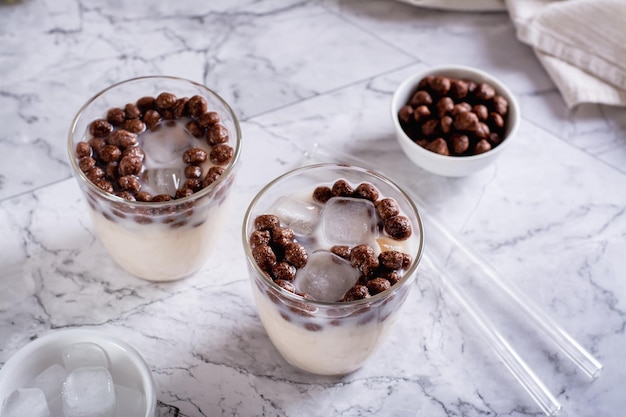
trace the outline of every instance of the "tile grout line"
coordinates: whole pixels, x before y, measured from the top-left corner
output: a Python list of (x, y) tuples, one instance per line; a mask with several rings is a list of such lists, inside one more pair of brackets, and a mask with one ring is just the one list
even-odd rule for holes
[(572, 143), (557, 135), (544, 126), (540, 125), (535, 122), (528, 119), (522, 117), (522, 119), (543, 132), (548, 134), (571, 148), (573, 148), (583, 153), (594, 160), (600, 163), (606, 167), (611, 169), (617, 173), (621, 174), (626, 177), (626, 172), (600, 158), (596, 155)]
[(72, 175), (64, 178), (56, 180), (46, 184), (41, 185), (31, 189), (16, 193), (16, 194), (5, 197), (0, 199), (0, 206), (5, 202), (13, 199), (22, 197), (29, 194), (35, 193), (45, 188), (55, 185), (73, 178)]

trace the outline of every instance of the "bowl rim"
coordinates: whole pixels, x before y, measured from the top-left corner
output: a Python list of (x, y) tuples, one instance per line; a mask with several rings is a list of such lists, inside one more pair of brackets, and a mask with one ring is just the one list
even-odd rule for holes
[[(516, 98), (510, 89), (499, 79), (487, 72), (478, 68), (464, 65), (441, 65), (427, 68), (416, 72), (404, 79), (395, 90), (392, 97), (390, 109), (392, 121), (397, 133), (397, 137), (405, 142), (410, 143), (418, 154), (436, 161), (446, 161), (446, 163), (478, 161), (494, 157), (508, 147), (512, 138), (516, 135), (521, 119), (519, 105)], [(405, 133), (400, 124), (397, 114), (401, 106), (401, 101), (413, 93), (419, 81), (429, 75), (444, 75), (467, 78), (473, 81), (483, 81), (491, 84), (499, 95), (505, 96), (509, 104), (509, 128), (504, 140), (497, 146), (487, 152), (475, 155), (464, 156), (450, 155), (442, 155), (428, 150), (417, 144)], [(468, 75), (448, 75), (455, 72), (459, 72)], [(477, 76), (479, 80), (475, 79), (471, 76)]]

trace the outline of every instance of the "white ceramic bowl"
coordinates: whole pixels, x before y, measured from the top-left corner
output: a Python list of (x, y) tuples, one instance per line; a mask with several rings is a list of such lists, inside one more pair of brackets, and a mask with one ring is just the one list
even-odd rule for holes
[[(493, 162), (508, 148), (518, 129), (520, 118), (519, 105), (510, 90), (498, 79), (479, 69), (463, 66), (440, 66), (423, 70), (412, 75), (403, 81), (394, 93), (391, 104), (391, 116), (396, 131), (397, 139), (403, 151), (412, 162), (424, 169), (438, 175), (450, 177), (460, 177), (470, 175), (486, 167)], [(504, 138), (499, 145), (484, 153), (470, 156), (448, 156), (439, 154), (426, 149), (414, 142), (404, 131), (398, 118), (398, 112), (410, 99), (415, 92), (418, 84), (423, 78), (430, 75), (472, 80), (477, 83), (485, 82), (491, 85), (497, 93), (507, 99), (509, 105)]]
[(132, 417), (154, 417), (156, 413), (157, 398), (155, 385), (150, 370), (142, 357), (136, 350), (126, 343), (116, 338), (99, 331), (80, 329), (58, 331), (48, 334), (29, 343), (14, 354), (4, 365), (0, 370), (0, 404), (16, 389), (21, 388), (51, 365), (60, 361), (63, 349), (75, 343), (90, 342), (97, 344), (105, 350), (111, 363), (110, 370), (114, 382), (122, 380), (124, 385), (142, 392), (145, 398), (145, 413), (141, 416)]

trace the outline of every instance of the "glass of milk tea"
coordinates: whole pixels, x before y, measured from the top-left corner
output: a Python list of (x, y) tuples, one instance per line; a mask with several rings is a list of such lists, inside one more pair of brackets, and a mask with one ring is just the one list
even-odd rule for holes
[(150, 76), (132, 79), (115, 84), (96, 94), (79, 110), (71, 125), (68, 143), (69, 157), (73, 171), (86, 201), (96, 234), (111, 256), (124, 270), (140, 278), (152, 281), (172, 281), (191, 275), (203, 266), (210, 256), (229, 211), (229, 198), (238, 166), (242, 137), (239, 122), (231, 107), (215, 92), (203, 85), (181, 78), (162, 76)]
[(299, 369), (318, 375), (341, 375), (356, 371), (385, 342), (413, 285), (423, 249), (423, 231), (419, 213), (412, 201), (399, 187), (379, 173), (353, 166), (332, 164), (318, 164), (295, 169), (273, 180), (258, 193), (249, 206), (243, 222), (243, 244), (252, 283), (252, 288), (259, 316), (273, 344), (287, 362)]

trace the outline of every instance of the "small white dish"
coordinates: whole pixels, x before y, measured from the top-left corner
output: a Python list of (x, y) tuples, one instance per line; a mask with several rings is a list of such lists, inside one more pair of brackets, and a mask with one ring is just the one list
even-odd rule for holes
[[(402, 149), (409, 159), (421, 168), (438, 175), (450, 177), (461, 177), (470, 175), (485, 168), (492, 163), (509, 147), (517, 132), (520, 120), (520, 110), (516, 99), (509, 89), (500, 80), (481, 70), (465, 66), (438, 66), (414, 73), (402, 82), (396, 90), (391, 101), (391, 115), (397, 138)], [(499, 145), (484, 153), (468, 156), (451, 156), (439, 154), (426, 149), (414, 142), (404, 131), (398, 117), (398, 112), (410, 99), (417, 89), (418, 83), (427, 76), (444, 76), (454, 78), (471, 80), (477, 83), (488, 83), (494, 88), (497, 94), (503, 96), (508, 102), (508, 113), (504, 138)]]
[(25, 387), (33, 378), (55, 363), (62, 363), (62, 352), (68, 347), (74, 344), (86, 342), (94, 343), (101, 347), (106, 353), (110, 362), (110, 372), (114, 381), (120, 381), (126, 386), (143, 393), (145, 401), (145, 413), (138, 417), (154, 417), (156, 413), (157, 398), (155, 385), (150, 370), (141, 355), (133, 348), (125, 342), (100, 331), (81, 329), (71, 329), (58, 331), (48, 334), (29, 343), (15, 353), (4, 365), (0, 370), (0, 405), (14, 390)]

